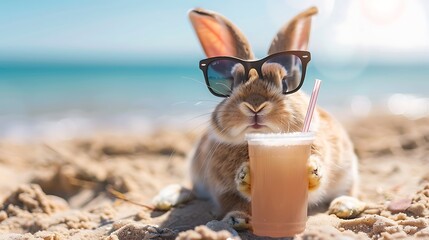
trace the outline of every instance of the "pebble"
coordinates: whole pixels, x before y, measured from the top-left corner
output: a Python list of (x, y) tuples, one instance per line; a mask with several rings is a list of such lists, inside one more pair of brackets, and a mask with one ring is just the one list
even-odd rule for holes
[(391, 201), (387, 208), (390, 212), (394, 213), (405, 212), (411, 205), (411, 199), (405, 198), (403, 199), (398, 199)]
[(347, 196), (340, 196), (332, 201), (330, 205), (328, 210), (329, 214), (334, 214), (338, 217), (344, 219), (348, 219), (355, 218), (361, 214), (365, 209), (367, 205), (363, 202), (353, 197)]
[(233, 229), (230, 225), (224, 222), (215, 220), (212, 220), (206, 224), (207, 227), (212, 230), (218, 232), (222, 230), (225, 230), (229, 232), (234, 236), (238, 236), (238, 235), (237, 231)]
[(173, 207), (178, 205), (179, 204), (184, 203), (192, 199), (193, 199), (193, 195), (191, 191), (191, 190), (185, 188), (178, 184), (171, 184), (161, 190), (158, 194), (158, 195), (153, 198), (152, 202), (156, 209), (158, 210), (167, 211), (171, 209)]

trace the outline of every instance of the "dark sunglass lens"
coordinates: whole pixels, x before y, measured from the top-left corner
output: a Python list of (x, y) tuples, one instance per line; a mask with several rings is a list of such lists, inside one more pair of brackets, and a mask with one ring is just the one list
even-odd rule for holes
[[(302, 71), (302, 62), (299, 57), (291, 54), (281, 54), (272, 57), (265, 62), (262, 67), (263, 71), (279, 71), (283, 74), (280, 77), (281, 84), (283, 89), (283, 93), (287, 93), (292, 92), (298, 89), (301, 83), (303, 74)], [(266, 67), (270, 65), (269, 69)], [(262, 73), (265, 74), (270, 74), (268, 73)]]
[(234, 78), (237, 74), (237, 69), (243, 69), (244, 73), (244, 68), (242, 64), (233, 59), (219, 59), (213, 61), (209, 63), (207, 70), (208, 81), (210, 89), (215, 93), (222, 96), (228, 96), (231, 94), (234, 83)]

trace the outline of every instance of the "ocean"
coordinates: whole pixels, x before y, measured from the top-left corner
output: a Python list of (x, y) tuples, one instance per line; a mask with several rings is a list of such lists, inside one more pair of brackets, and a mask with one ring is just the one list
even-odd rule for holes
[[(37, 137), (60, 138), (65, 139), (90, 133), (94, 131), (122, 131), (145, 132), (160, 126), (176, 128), (199, 126), (207, 123), (211, 111), (222, 99), (211, 95), (205, 85), (203, 76), (196, 61), (177, 64), (162, 63), (140, 64), (87, 64), (45, 63), (0, 63), (0, 138), (27, 139)], [(315, 78), (323, 79), (318, 102), (323, 107), (338, 117), (363, 117), (373, 111), (388, 111), (395, 114), (403, 114), (413, 118), (429, 115), (429, 65), (371, 64), (356, 69), (336, 68), (321, 69), (309, 64), (303, 90), (310, 94)]]

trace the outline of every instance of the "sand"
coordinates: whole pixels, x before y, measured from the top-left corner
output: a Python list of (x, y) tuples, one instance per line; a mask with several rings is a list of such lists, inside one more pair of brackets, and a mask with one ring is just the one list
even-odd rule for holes
[[(65, 141), (45, 141), (18, 143), (7, 140), (0, 140), (0, 239), (181, 239), (259, 239), (248, 231), (235, 232), (215, 221), (211, 211), (211, 205), (207, 201), (195, 199), (167, 211), (158, 211), (151, 209), (151, 199), (165, 186), (176, 183), (189, 186), (186, 156), (190, 153), (200, 133), (186, 130), (171, 130), (163, 128), (147, 135), (100, 133), (84, 139), (72, 139)], [(305, 232), (294, 239), (429, 239), (429, 118), (410, 120), (399, 116), (373, 115), (367, 118), (350, 121), (346, 125), (355, 144), (360, 160), (360, 198), (367, 206), (363, 213), (352, 219), (340, 219), (327, 213), (327, 207), (323, 206), (312, 212)], [(131, 201), (120, 200), (121, 196)]]

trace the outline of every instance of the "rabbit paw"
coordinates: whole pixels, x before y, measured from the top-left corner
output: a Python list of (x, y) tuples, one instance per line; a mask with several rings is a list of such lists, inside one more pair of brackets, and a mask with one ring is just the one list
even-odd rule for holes
[(332, 201), (329, 207), (328, 213), (331, 214), (335, 214), (337, 217), (345, 219), (355, 218), (356, 217), (365, 210), (366, 206), (366, 204), (353, 197), (347, 196), (342, 196), (338, 197)]
[(320, 184), (323, 174), (322, 175), (321, 161), (319, 157), (314, 155), (311, 155), (307, 166), (309, 182), (309, 186), (308, 187), (309, 191), (313, 191), (317, 189), (320, 185)]
[(226, 223), (234, 229), (237, 230), (242, 230), (251, 229), (250, 220), (250, 216), (247, 214), (243, 212), (239, 211), (230, 211), (221, 221)]
[(244, 162), (239, 168), (236, 175), (235, 180), (237, 187), (237, 189), (241, 194), (245, 198), (250, 201), (251, 192), (250, 177), (250, 169), (249, 164), (248, 162)]

